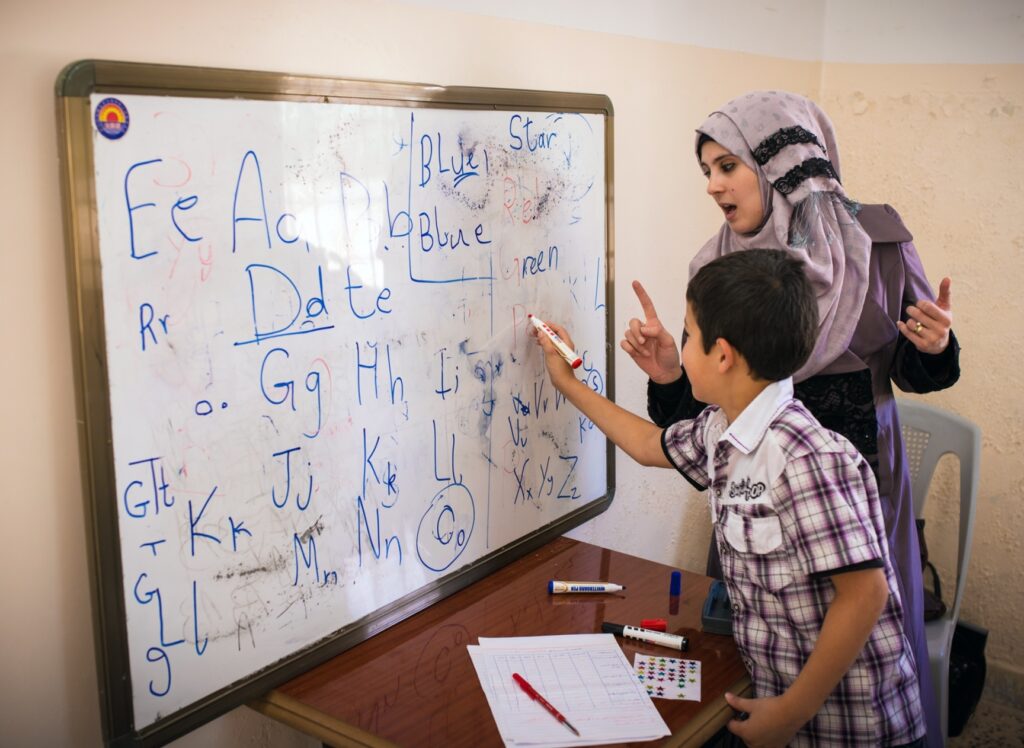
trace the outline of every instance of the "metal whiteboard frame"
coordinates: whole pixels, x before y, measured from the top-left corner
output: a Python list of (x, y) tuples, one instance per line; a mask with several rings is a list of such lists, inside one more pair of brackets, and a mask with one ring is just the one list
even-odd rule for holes
[(613, 110), (610, 99), (604, 95), (363, 80), (224, 69), (93, 60), (71, 62), (56, 79), (56, 94), (64, 233), (67, 260), (79, 443), (88, 529), (90, 579), (101, 714), (105, 742), (111, 746), (156, 746), (165, 744), (268, 691), (476, 581), (606, 510), (615, 494), (614, 446), (607, 443), (607, 494), (481, 558), (461, 570), (418, 589), (331, 634), (320, 641), (137, 731), (134, 725), (120, 551), (109, 386), (107, 366), (92, 139), (91, 93), (112, 93), (190, 97), (232, 98), (476, 110), (570, 111), (605, 115), (606, 346), (608, 394), (614, 398), (614, 381)]

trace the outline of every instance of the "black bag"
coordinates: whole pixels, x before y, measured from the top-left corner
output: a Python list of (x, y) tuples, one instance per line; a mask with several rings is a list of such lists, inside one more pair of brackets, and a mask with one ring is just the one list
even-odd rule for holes
[(948, 734), (952, 737), (959, 736), (982, 696), (987, 669), (984, 651), (987, 640), (988, 630), (962, 621), (956, 625), (952, 643), (949, 668)]
[(947, 607), (942, 599), (941, 580), (934, 565), (928, 560), (928, 552), (924, 534), (925, 519), (919, 517), (916, 521), (922, 567), (922, 580), (925, 572), (930, 571), (932, 576), (932, 591), (925, 586), (923, 590), (924, 619), (928, 621), (940, 618), (946, 613)]

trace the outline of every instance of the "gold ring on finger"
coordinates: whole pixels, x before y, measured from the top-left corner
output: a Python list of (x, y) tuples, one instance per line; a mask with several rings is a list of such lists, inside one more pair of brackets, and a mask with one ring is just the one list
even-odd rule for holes
[(919, 335), (924, 327), (923, 324), (919, 321), (917, 321), (915, 326), (914, 328), (914, 332)]

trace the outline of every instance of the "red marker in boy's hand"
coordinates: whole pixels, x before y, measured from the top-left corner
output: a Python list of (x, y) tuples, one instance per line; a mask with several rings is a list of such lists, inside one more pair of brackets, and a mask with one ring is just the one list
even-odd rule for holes
[(551, 341), (555, 349), (570, 366), (574, 369), (579, 367), (582, 363), (582, 358), (578, 356), (571, 346), (565, 342), (559, 334), (549, 325), (531, 313), (527, 317), (539, 334), (542, 333)]

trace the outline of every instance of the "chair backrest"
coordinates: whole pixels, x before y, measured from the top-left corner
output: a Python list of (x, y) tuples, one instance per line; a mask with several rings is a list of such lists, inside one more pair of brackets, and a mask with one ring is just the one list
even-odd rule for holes
[(921, 517), (929, 485), (939, 459), (946, 454), (955, 454), (959, 460), (960, 488), (959, 542), (955, 594), (949, 609), (955, 622), (958, 618), (970, 554), (975, 510), (980, 474), (981, 437), (978, 427), (960, 416), (917, 401), (896, 399), (912, 482), (912, 495), (915, 517)]

